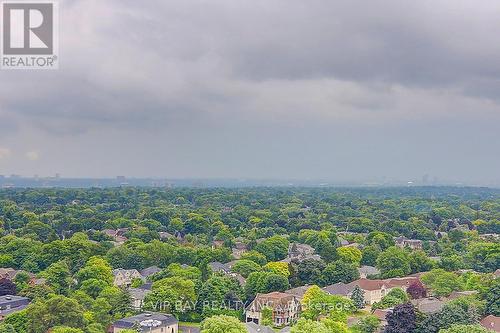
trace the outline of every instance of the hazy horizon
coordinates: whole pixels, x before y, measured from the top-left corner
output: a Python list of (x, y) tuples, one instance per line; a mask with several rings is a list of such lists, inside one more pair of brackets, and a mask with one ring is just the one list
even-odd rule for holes
[(339, 182), (400, 181), (432, 181), (498, 186), (500, 182), (500, 45), (498, 41), (500, 2), (489, 0), (479, 2), (454, 0), (403, 2), (395, 0), (365, 1), (231, 0), (199, 1), (61, 0), (60, 5), (60, 67), (53, 71), (0, 71), (0, 175), (49, 176), (58, 173), (67, 178), (107, 178), (121, 175), (138, 178), (205, 179), (275, 179), (326, 180)]

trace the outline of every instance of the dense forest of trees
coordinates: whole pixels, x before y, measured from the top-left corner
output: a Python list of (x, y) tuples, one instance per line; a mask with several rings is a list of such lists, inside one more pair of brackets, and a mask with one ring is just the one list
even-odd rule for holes
[[(0, 267), (24, 270), (46, 280), (44, 284), (30, 284), (28, 274), (18, 274), (13, 285), (0, 279), (0, 295), (17, 293), (33, 300), (28, 309), (8, 317), (0, 327), (0, 332), (39, 333), (55, 327), (62, 332), (68, 327), (90, 333), (103, 332), (112, 321), (132, 313), (128, 292), (113, 285), (112, 268), (141, 269), (158, 265), (162, 270), (151, 278), (154, 290), (148, 297), (149, 304), (165, 299), (186, 304), (186, 308), (167, 309), (184, 321), (198, 321), (218, 315), (241, 316), (241, 309), (210, 310), (200, 306), (199, 300), (249, 302), (257, 293), (280, 291), (303, 285), (324, 286), (339, 282), (347, 283), (359, 278), (358, 267), (362, 265), (377, 266), (381, 279), (429, 271), (426, 282), (437, 295), (448, 295), (453, 291), (474, 289), (480, 291), (481, 312), (499, 315), (500, 303), (490, 295), (498, 295), (498, 279), (494, 282), (491, 273), (500, 267), (500, 244), (486, 234), (500, 234), (500, 190), (473, 188), (386, 188), (332, 189), (327, 188), (167, 189), (125, 187), (100, 189), (12, 189), (0, 191)], [(244, 288), (234, 279), (211, 272), (208, 264), (212, 262), (226, 263), (234, 259), (231, 250), (238, 241), (244, 243), (248, 250), (232, 269), (247, 279)], [(292, 242), (309, 244), (322, 259), (282, 263)], [(397, 235), (423, 241), (423, 250), (414, 251), (394, 246)], [(381, 308), (406, 303), (407, 298), (396, 293), (377, 306)], [(126, 240), (123, 244), (116, 244), (105, 229), (121, 229)], [(317, 326), (316, 314), (301, 319), (297, 327)], [(454, 275), (457, 270), (472, 269), (472, 275)], [(357, 247), (341, 247), (342, 240), (361, 245)], [(331, 323), (320, 323), (335, 326), (340, 321), (332, 319)], [(329, 302), (341, 302), (318, 294)], [(351, 309), (356, 312), (356, 300), (352, 300)], [(415, 285), (411, 292), (422, 293)], [(210, 321), (205, 321), (204, 326), (215, 325)], [(401, 308), (402, 315), (410, 310)]]

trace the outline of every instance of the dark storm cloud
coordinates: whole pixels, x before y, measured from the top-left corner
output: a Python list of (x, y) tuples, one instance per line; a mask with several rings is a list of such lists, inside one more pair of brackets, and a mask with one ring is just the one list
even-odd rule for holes
[[(61, 1), (61, 70), (48, 72), (2, 72), (0, 81), (0, 147), (10, 148), (13, 157), (21, 151), (41, 151), (37, 167), (26, 172), (53, 173), (54, 166), (50, 161), (65, 155), (68, 164), (62, 173), (77, 175), (111, 175), (125, 165), (122, 174), (143, 175), (286, 177), (309, 178), (314, 177), (339, 178), (390, 176), (405, 177), (433, 172), (474, 179), (473, 171), (454, 167), (455, 175), (448, 166), (467, 165), (469, 156), (488, 164), (481, 177), (499, 179), (491, 170), (500, 165), (500, 153), (490, 157), (487, 152), (497, 150), (499, 135), (491, 127), (500, 120), (499, 91), (500, 65), (500, 5), (498, 1), (431, 0), (415, 1), (387, 0), (362, 1), (300, 0), (174, 0), (170, 1), (90, 0)], [(103, 162), (86, 169), (80, 156), (70, 157), (76, 150)], [(411, 163), (400, 169), (393, 168), (393, 160), (409, 152)], [(447, 142), (447, 151), (451, 157), (437, 161), (439, 142)], [(475, 142), (482, 148), (472, 152), (469, 142)], [(433, 163), (428, 163), (427, 154), (433, 155)], [(5, 136), (7, 128), (18, 130)], [(300, 151), (307, 156), (295, 160)], [(9, 165), (14, 171), (20, 162)], [(142, 157), (132, 162), (131, 155)]]

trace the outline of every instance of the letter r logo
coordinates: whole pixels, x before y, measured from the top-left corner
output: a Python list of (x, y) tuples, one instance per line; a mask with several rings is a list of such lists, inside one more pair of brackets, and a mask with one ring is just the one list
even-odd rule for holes
[(2, 6), (3, 16), (3, 54), (10, 55), (44, 55), (53, 53), (54, 41), (54, 5), (49, 3), (3, 2)]

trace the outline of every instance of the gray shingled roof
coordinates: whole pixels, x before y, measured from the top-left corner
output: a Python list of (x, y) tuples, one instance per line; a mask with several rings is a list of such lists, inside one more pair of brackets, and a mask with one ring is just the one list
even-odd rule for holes
[(327, 286), (323, 288), (322, 289), (332, 295), (337, 295), (346, 296), (355, 288), (340, 282), (335, 284)]
[(304, 285), (306, 286), (302, 286), (290, 289), (285, 291), (285, 293), (288, 293), (296, 296), (302, 299), (304, 295), (311, 286), (309, 285)]
[(113, 325), (116, 328), (132, 328), (136, 325), (138, 325), (142, 322), (148, 320), (156, 320), (161, 322), (163, 326), (168, 326), (173, 325), (178, 323), (178, 320), (174, 316), (169, 314), (153, 313), (144, 313), (130, 317), (121, 319), (116, 321)]
[(20, 311), (24, 309), (29, 305), (30, 301), (28, 298), (24, 297), (8, 295), (5, 295), (0, 297), (0, 315), (3, 316), (9, 315), (9, 314)]
[(141, 277), (142, 275), (145, 279), (146, 278), (152, 275), (161, 271), (162, 270), (158, 267), (156, 266), (152, 266), (147, 268), (146, 268), (141, 271), (140, 270)]
[(445, 302), (442, 301), (437, 299), (425, 298), (426, 299), (412, 300), (411, 302), (419, 311), (426, 314), (430, 314), (439, 312), (443, 307), (445, 303)]
[(360, 274), (372, 275), (376, 275), (380, 274), (380, 272), (376, 267), (370, 266), (368, 266), (364, 265), (366, 266), (361, 266), (358, 270)]
[(6, 296), (0, 296), (0, 309), (4, 309), (8, 306), (12, 307), (11, 308), (29, 304), (30, 300), (29, 299), (25, 297), (9, 295), (4, 295)]
[(209, 265), (213, 272), (223, 272), (227, 274), (231, 272), (231, 271), (225, 264), (218, 262), (210, 262)]

